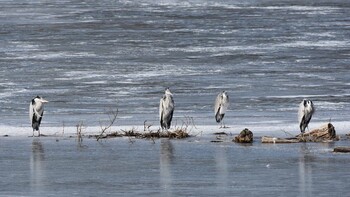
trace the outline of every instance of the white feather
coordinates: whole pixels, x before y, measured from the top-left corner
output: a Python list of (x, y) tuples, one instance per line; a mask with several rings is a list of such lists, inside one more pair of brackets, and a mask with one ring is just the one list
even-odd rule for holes
[[(218, 96), (216, 98), (214, 111), (215, 115), (219, 112), (219, 114), (225, 114), (228, 108), (229, 104), (229, 98), (225, 91), (218, 94)], [(219, 110), (221, 111), (218, 111)]]

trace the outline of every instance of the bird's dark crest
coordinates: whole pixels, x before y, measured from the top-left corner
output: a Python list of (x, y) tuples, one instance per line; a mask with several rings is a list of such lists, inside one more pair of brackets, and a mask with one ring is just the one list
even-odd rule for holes
[(39, 98), (42, 98), (38, 95), (32, 99), (32, 104), (35, 104), (35, 98), (41, 99)]

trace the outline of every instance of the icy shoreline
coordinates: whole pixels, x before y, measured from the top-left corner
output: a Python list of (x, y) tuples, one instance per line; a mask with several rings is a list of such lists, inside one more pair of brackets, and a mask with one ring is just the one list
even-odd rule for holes
[[(250, 129), (254, 134), (255, 137), (259, 137), (267, 135), (271, 135), (284, 137), (287, 135), (295, 135), (299, 134), (298, 128), (296, 124), (272, 124), (268, 125), (260, 124), (255, 125), (249, 125), (245, 126), (241, 125), (229, 125), (229, 128), (219, 129), (219, 125), (204, 125), (188, 126), (187, 130), (191, 136), (202, 135), (210, 135), (219, 132), (224, 132), (228, 134), (236, 135), (242, 130), (246, 128)], [(18, 126), (0, 125), (0, 136), (19, 137), (32, 136), (32, 130), (30, 126)], [(65, 137), (70, 136), (75, 136), (77, 131), (77, 126), (51, 127), (41, 126), (41, 134), (49, 136)], [(125, 125), (121, 126), (117, 125), (112, 127), (105, 132), (126, 131), (134, 130), (140, 132), (144, 132), (144, 125)], [(346, 134), (350, 132), (350, 123), (345, 121), (341, 122), (331, 122), (335, 127), (337, 134), (340, 135)], [(101, 126), (88, 126), (82, 125), (82, 135), (95, 135), (101, 133)], [(311, 130), (327, 123), (325, 122), (317, 122), (309, 125)], [(158, 126), (153, 126), (149, 129), (154, 132), (157, 132), (159, 128)], [(170, 130), (174, 129), (173, 126)], [(34, 134), (37, 135), (37, 132)]]

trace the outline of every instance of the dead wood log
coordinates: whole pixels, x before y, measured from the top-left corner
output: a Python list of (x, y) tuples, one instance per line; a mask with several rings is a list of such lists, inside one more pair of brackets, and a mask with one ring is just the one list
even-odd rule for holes
[(318, 142), (331, 141), (335, 141), (339, 140), (339, 136), (336, 136), (336, 132), (334, 126), (330, 123), (326, 123), (328, 124), (323, 125), (320, 127), (312, 130), (312, 131), (304, 133), (302, 133), (296, 136), (301, 142)]
[(286, 143), (307, 142), (324, 142), (335, 141), (339, 140), (339, 136), (336, 135), (336, 132), (334, 126), (330, 123), (328, 123), (324, 125), (309, 132), (303, 133), (302, 133), (292, 138), (279, 138), (267, 136), (263, 136), (262, 139), (262, 143)]
[(112, 138), (119, 137), (127, 137), (144, 138), (148, 139), (159, 138), (170, 138), (181, 139), (191, 137), (188, 132), (184, 129), (177, 129), (173, 131), (159, 131), (151, 132), (153, 131), (145, 132), (139, 132), (134, 129), (130, 129), (132, 130), (121, 130), (121, 132), (115, 132), (108, 134), (104, 133), (102, 136), (101, 134), (95, 135), (89, 135), (89, 138), (94, 137), (100, 139)]
[(245, 129), (241, 131), (239, 135), (234, 137), (233, 141), (239, 143), (252, 143), (253, 141), (253, 134), (249, 129), (245, 128)]
[(333, 152), (348, 153), (350, 152), (350, 147), (335, 147), (333, 151)]

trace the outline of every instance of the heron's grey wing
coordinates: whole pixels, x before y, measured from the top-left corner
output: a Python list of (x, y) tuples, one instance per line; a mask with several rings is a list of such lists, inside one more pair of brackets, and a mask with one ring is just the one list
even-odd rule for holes
[(222, 98), (222, 94), (221, 93), (216, 97), (214, 111), (215, 115), (219, 112)]
[(229, 104), (229, 98), (227, 94), (226, 96), (226, 100), (222, 98), (221, 107), (220, 112), (221, 114), (225, 114), (228, 108)]
[(164, 108), (164, 98), (163, 96), (160, 100), (159, 109), (159, 118), (161, 122), (162, 120), (162, 116)]
[(299, 106), (298, 115), (298, 119), (299, 125), (301, 123), (305, 115), (305, 107), (302, 101)]
[(312, 103), (311, 104), (310, 109), (306, 110), (305, 111), (304, 120), (305, 118), (304, 122), (305, 120), (306, 126), (307, 126), (311, 120), (314, 112), (315, 110)]
[(311, 102), (311, 115), (313, 115), (314, 114), (316, 110), (313, 104), (313, 102)]
[(311, 103), (310, 108), (311, 109), (307, 110), (305, 117), (306, 115), (305, 120), (306, 118), (306, 123), (309, 124), (309, 122), (310, 122), (313, 115), (315, 111), (314, 105), (313, 105), (312, 101), (310, 101)]
[(170, 102), (171, 106), (170, 107), (171, 114), (171, 118), (172, 120), (174, 110), (175, 108), (175, 103), (173, 98), (171, 95), (170, 99), (171, 98)]
[(29, 114), (30, 122), (32, 125), (33, 119), (34, 111), (33, 107), (32, 102), (30, 102), (29, 109)]
[(304, 121), (306, 125), (307, 127), (310, 121), (311, 121), (312, 115), (313, 114), (309, 113), (305, 116), (304, 117)]
[(39, 119), (38, 122), (40, 126), (41, 122), (44, 112), (44, 108), (43, 107), (38, 111), (40, 112), (38, 112), (40, 116), (39, 115)]
[(174, 100), (172, 96), (170, 96), (170, 102), (172, 106), (173, 111), (175, 107), (175, 103)]
[(174, 101), (172, 97), (170, 95), (168, 98), (164, 100), (164, 106), (163, 115), (163, 119), (166, 119), (171, 121), (173, 115), (174, 107)]
[(216, 122), (219, 123), (221, 120), (223, 116), (220, 114), (222, 110), (222, 101), (223, 103), (222, 93), (220, 93), (217, 97), (215, 101), (215, 108), (214, 110)]

